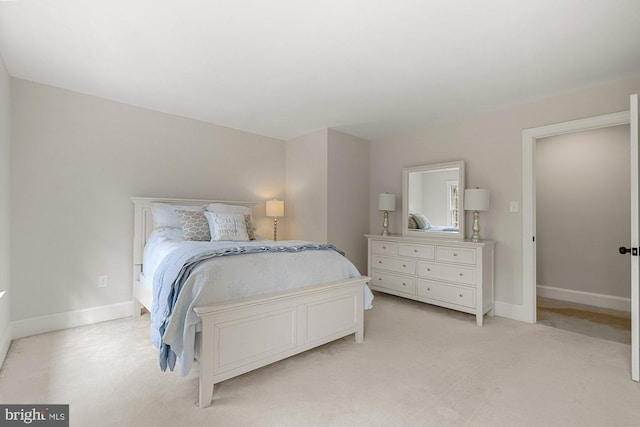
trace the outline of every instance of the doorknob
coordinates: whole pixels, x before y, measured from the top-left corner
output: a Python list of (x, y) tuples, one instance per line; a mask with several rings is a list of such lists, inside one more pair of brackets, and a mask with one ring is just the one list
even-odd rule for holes
[(622, 246), (620, 247), (619, 248), (619, 253), (625, 255), (623, 254), (631, 253), (633, 257), (634, 256), (638, 256), (638, 249), (640, 248), (627, 248), (623, 246)]

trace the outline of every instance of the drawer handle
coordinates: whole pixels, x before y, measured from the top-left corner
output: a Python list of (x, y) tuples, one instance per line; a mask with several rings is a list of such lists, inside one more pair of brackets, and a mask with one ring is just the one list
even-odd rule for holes
[(378, 280), (381, 281), (382, 279), (383, 278), (379, 277)]
[(382, 261), (379, 261), (379, 264), (382, 264)]
[(386, 246), (383, 246), (382, 249), (386, 249)]
[(459, 294), (459, 298), (460, 296), (462, 299), (463, 295), (464, 294)]
[(453, 255), (455, 257), (459, 256), (458, 255), (458, 254), (454, 252)]
[(403, 281), (402, 286), (406, 286), (406, 282), (405, 284)]
[(459, 276), (462, 277), (463, 277), (463, 273), (459, 273)]
[(428, 287), (427, 290), (428, 291), (430, 291), (432, 289)]
[(414, 253), (417, 253), (419, 251), (416, 249), (414, 249)]
[(403, 264), (403, 268), (406, 268), (406, 266), (407, 265)]

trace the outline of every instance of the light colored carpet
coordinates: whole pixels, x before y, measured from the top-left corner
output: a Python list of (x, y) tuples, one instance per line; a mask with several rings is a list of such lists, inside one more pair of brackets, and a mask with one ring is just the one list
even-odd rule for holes
[(594, 337), (626, 344), (631, 344), (631, 316), (629, 312), (620, 311), (546, 298), (537, 297), (537, 320), (539, 324), (562, 329)]
[(483, 328), (476, 327), (473, 316), (377, 293), (374, 308), (366, 313), (365, 343), (356, 344), (351, 336), (217, 385), (212, 408), (197, 409), (197, 364), (189, 377), (158, 371), (155, 348), (149, 343), (148, 317), (131, 318), (14, 340), (0, 375), (0, 401), (4, 403), (70, 403), (71, 426), (556, 426), (640, 426), (640, 384), (630, 381), (630, 346), (538, 325), (532, 325), (489, 316)]

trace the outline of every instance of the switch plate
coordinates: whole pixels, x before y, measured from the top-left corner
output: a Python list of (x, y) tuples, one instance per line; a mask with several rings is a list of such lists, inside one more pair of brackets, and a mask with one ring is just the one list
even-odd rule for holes
[(519, 205), (518, 201), (510, 201), (509, 210), (510, 213), (518, 213), (519, 211)]
[(101, 288), (106, 288), (108, 285), (108, 277), (107, 275), (103, 275), (98, 277), (98, 287)]

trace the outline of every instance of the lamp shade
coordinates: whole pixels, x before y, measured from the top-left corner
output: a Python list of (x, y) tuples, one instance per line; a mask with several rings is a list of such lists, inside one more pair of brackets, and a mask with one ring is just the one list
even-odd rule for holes
[(378, 210), (383, 211), (395, 211), (396, 203), (396, 197), (394, 194), (386, 193), (381, 193), (378, 197)]
[(464, 210), (484, 211), (489, 210), (490, 203), (490, 199), (489, 190), (487, 189), (475, 188), (477, 189), (466, 189), (464, 195)]
[(275, 200), (270, 200), (266, 201), (266, 216), (273, 217), (280, 217), (284, 216), (284, 201), (273, 199)]

